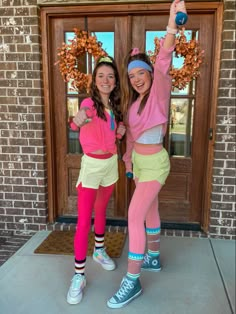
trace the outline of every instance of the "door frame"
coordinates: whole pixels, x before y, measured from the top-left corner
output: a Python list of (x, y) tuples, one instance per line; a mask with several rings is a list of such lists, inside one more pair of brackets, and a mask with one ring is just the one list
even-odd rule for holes
[[(50, 104), (52, 100), (52, 96), (50, 92), (51, 84), (51, 73), (50, 69), (52, 65), (52, 60), (50, 60), (49, 42), (50, 26), (50, 22), (52, 18), (66, 16), (64, 17), (79, 16), (87, 14), (90, 16), (111, 15), (124, 15), (136, 13), (142, 13), (146, 14), (156, 11), (160, 14), (168, 13), (169, 9), (169, 3), (153, 4), (107, 4), (84, 5), (56, 7), (41, 7), (42, 52), (43, 77), (44, 93), (45, 123), (46, 133), (46, 143), (48, 191), (48, 223), (54, 223), (56, 216), (56, 193), (55, 186), (56, 178), (55, 176), (56, 172), (54, 160), (55, 153), (55, 149), (52, 124), (51, 125), (53, 111), (51, 111)], [(208, 154), (206, 157), (206, 169), (203, 180), (203, 189), (204, 193), (203, 200), (203, 206), (201, 226), (204, 231), (208, 231), (211, 203), (211, 192), (212, 174), (214, 155), (214, 150), (216, 122), (217, 97), (218, 91), (220, 64), (221, 40), (221, 36), (223, 24), (223, 3), (215, 2), (195, 2), (193, 3), (187, 3), (188, 14), (195, 13), (202, 14), (209, 13), (214, 15), (214, 36), (215, 48), (213, 52), (210, 95), (211, 103), (209, 107), (209, 113), (208, 130), (212, 130), (213, 137), (208, 142)], [(130, 30), (132, 25), (127, 25)], [(131, 34), (128, 30), (126, 34)]]

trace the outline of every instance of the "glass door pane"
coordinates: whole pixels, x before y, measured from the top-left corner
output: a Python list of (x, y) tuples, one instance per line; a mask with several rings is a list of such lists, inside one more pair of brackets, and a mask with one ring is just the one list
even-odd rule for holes
[[(84, 98), (88, 97), (85, 91), (84, 93), (79, 92), (72, 87), (71, 82), (68, 82), (66, 90), (67, 90), (66, 98), (67, 114), (68, 127), (67, 133), (68, 153), (73, 154), (83, 154), (82, 148), (79, 141), (79, 130), (75, 131), (71, 130), (69, 125), (79, 108), (81, 103)], [(102, 48), (106, 51), (108, 55), (114, 57), (114, 32), (95, 32), (96, 38), (97, 36), (97, 41), (102, 43)], [(94, 59), (89, 53), (80, 60), (80, 67), (82, 67), (84, 73), (92, 73), (95, 64)], [(75, 33), (73, 32), (65, 32), (65, 43), (70, 45), (71, 40), (73, 40)]]
[(169, 139), (169, 152), (171, 156), (180, 156), (189, 157), (191, 156), (192, 142), (192, 132), (193, 120), (194, 100), (181, 98), (182, 99), (171, 98), (170, 116)]
[[(165, 137), (166, 148), (171, 156), (180, 157), (191, 157), (192, 141), (192, 130), (193, 126), (194, 106), (196, 83), (197, 82), (193, 81), (182, 90), (177, 89), (179, 88), (174, 88), (171, 94), (170, 114), (169, 119), (169, 130)], [(150, 31), (146, 31), (145, 46), (146, 52), (151, 56), (155, 49), (155, 38), (157, 37), (159, 40), (165, 36), (166, 31), (154, 30)], [(179, 69), (183, 66), (184, 62), (184, 57), (176, 56), (174, 52), (173, 55), (172, 64), (175, 69)], [(187, 41), (188, 41), (194, 38), (198, 38), (198, 32), (196, 31), (186, 30), (184, 34), (185, 34)]]

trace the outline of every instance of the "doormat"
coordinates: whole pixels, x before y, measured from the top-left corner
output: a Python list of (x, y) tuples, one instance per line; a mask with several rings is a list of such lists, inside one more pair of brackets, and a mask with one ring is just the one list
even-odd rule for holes
[[(74, 255), (74, 239), (75, 231), (52, 231), (44, 241), (35, 249), (34, 253), (39, 254), (51, 254), (70, 255)], [(105, 232), (105, 243), (106, 251), (109, 256), (113, 258), (117, 258), (121, 255), (124, 245), (126, 237), (126, 233), (118, 232)], [(92, 256), (93, 252), (94, 244), (94, 233), (90, 231), (89, 236), (89, 242), (87, 256)]]

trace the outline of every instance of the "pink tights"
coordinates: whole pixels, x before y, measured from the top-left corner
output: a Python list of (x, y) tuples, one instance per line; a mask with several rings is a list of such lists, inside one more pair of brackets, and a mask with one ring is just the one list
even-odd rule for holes
[(88, 188), (82, 187), (81, 183), (78, 187), (78, 216), (77, 227), (74, 240), (74, 244), (75, 260), (80, 261), (86, 259), (87, 252), (88, 246), (88, 240), (89, 232), (91, 227), (91, 223), (93, 208), (95, 213), (94, 224), (94, 230), (96, 234), (105, 234), (106, 218), (106, 209), (109, 201), (114, 189), (115, 184), (107, 187), (99, 186), (99, 189)]
[[(146, 228), (160, 228), (160, 220), (158, 208), (158, 195), (160, 191), (162, 186), (159, 182), (155, 181), (145, 182), (140, 182), (136, 181), (136, 187), (130, 203), (128, 215), (128, 221), (129, 243), (129, 252), (136, 254), (144, 254), (145, 250), (146, 242), (146, 236), (144, 224), (146, 220)], [(128, 259), (128, 272), (132, 273), (136, 273), (140, 272), (142, 260), (139, 262)]]

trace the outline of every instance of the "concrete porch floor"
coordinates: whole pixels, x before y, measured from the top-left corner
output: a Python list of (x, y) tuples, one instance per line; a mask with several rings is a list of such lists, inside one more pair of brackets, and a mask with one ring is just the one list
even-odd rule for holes
[(91, 257), (87, 257), (86, 273), (87, 283), (81, 303), (77, 305), (69, 305), (66, 301), (67, 292), (73, 272), (73, 256), (55, 255), (46, 255), (34, 254), (34, 250), (48, 235), (51, 231), (39, 231), (29, 241), (6, 262), (0, 268), (0, 314), (70, 314), (75, 313), (90, 314), (94, 313), (101, 314), (115, 313), (142, 314), (154, 313), (167, 314), (230, 314), (235, 313), (235, 241), (203, 238), (186, 238), (162, 236), (161, 241), (161, 257), (163, 268), (159, 273), (141, 272), (141, 282), (143, 289), (143, 294), (124, 308), (114, 310), (107, 308), (106, 301), (116, 291), (125, 272), (127, 264), (128, 238), (121, 257), (116, 259), (117, 269), (111, 272), (103, 270), (100, 265), (94, 262)]

